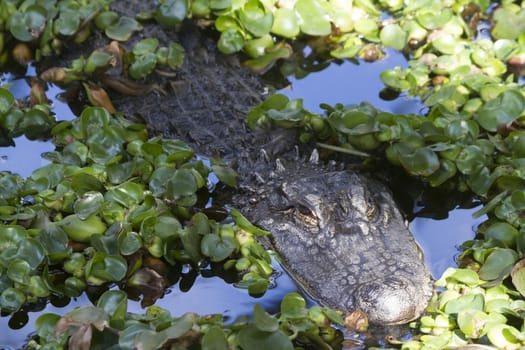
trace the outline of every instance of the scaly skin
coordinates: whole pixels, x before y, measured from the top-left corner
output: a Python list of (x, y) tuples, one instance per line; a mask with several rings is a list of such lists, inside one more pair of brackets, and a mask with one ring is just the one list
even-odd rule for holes
[[(155, 81), (166, 90), (167, 95), (155, 94), (145, 95), (138, 99), (114, 96), (113, 101), (117, 108), (131, 115), (138, 113), (146, 120), (152, 132), (181, 139), (193, 146), (198, 153), (207, 156), (220, 155), (234, 166), (239, 174), (239, 189), (230, 202), (256, 224), (272, 232), (272, 246), (280, 255), (285, 268), (303, 285), (305, 291), (324, 304), (347, 311), (361, 309), (367, 313), (370, 321), (377, 324), (401, 324), (417, 318), (426, 306), (431, 294), (431, 277), (423, 262), (419, 248), (407, 228), (386, 186), (349, 168), (344, 170), (328, 168), (303, 159), (298, 153), (310, 153), (302, 146), (294, 151), (297, 136), (289, 132), (254, 133), (247, 129), (245, 121), (247, 111), (263, 100), (262, 92), (266, 89), (258, 77), (241, 68), (236, 57), (220, 55), (217, 51), (212, 40), (200, 35), (196, 27), (186, 26), (178, 33), (160, 30), (157, 26), (145, 26), (144, 36), (156, 37), (164, 44), (171, 39), (180, 42), (187, 48), (183, 67), (177, 70), (175, 78), (155, 77)], [(278, 157), (278, 167), (273, 166)], [(260, 151), (266, 149), (261, 158)]]

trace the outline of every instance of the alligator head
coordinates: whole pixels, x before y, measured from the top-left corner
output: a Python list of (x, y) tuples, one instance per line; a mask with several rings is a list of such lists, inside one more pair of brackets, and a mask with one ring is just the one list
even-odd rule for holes
[(420, 316), (427, 304), (432, 291), (430, 274), (424, 264), (421, 252), (408, 229), (387, 187), (382, 183), (348, 169), (344, 170), (326, 169), (313, 162), (300, 162), (289, 167), (278, 166), (277, 170), (263, 186), (265, 192), (259, 191), (258, 198), (252, 201), (247, 211), (250, 218), (258, 225), (272, 232), (271, 241), (272, 248), (280, 254), (282, 264), (307, 292), (322, 304), (346, 311), (363, 310), (371, 323), (385, 325), (404, 324)]

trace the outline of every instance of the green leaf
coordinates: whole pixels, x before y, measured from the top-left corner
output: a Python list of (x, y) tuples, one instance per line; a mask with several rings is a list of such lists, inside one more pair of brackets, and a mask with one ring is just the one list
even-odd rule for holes
[(4, 114), (8, 112), (12, 107), (15, 101), (14, 97), (13, 96), (10, 91), (2, 87), (0, 89), (0, 114)]
[(212, 165), (211, 168), (214, 173), (220, 181), (227, 185), (231, 187), (236, 187), (237, 185), (237, 174), (233, 169), (226, 165), (216, 164), (218, 165)]
[(380, 39), (383, 44), (388, 47), (391, 47), (399, 51), (403, 49), (406, 43), (407, 34), (398, 24), (394, 23), (384, 26), (380, 33)]
[(329, 35), (331, 32), (331, 24), (327, 13), (318, 0), (298, 0), (295, 4), (294, 8), (299, 19), (301, 31), (306, 34), (313, 36), (320, 36)]
[(291, 9), (287, 8), (278, 8), (274, 13), (274, 19), (273, 24), (271, 30), (272, 33), (286, 38), (294, 38), (300, 34), (300, 28), (299, 21), (296, 15), (296, 12)]
[(125, 16), (121, 16), (123, 17), (119, 17), (118, 22), (106, 27), (105, 34), (111, 39), (120, 41), (124, 41), (128, 40), (133, 32), (138, 30), (142, 30), (142, 25), (133, 18)]
[(124, 320), (126, 316), (127, 310), (127, 295), (125, 292), (117, 290), (112, 290), (104, 292), (98, 300), (96, 306), (104, 310), (111, 318), (111, 320)]
[(525, 296), (525, 260), (521, 260), (516, 263), (511, 272), (511, 274), (512, 282), (516, 289), (520, 292), (522, 296)]
[(205, 333), (201, 341), (202, 350), (228, 350), (229, 348), (227, 339), (225, 334), (219, 327), (213, 326)]
[(480, 108), (475, 116), (475, 118), (484, 129), (492, 132), (496, 131), (499, 125), (504, 124), (509, 124), (521, 116), (525, 107), (525, 98), (518, 90), (506, 90), (493, 99), (488, 101)]
[(24, 12), (17, 11), (10, 16), (7, 17), (11, 34), (19, 41), (28, 42), (38, 37), (45, 25), (46, 17), (46, 10), (42, 7), (38, 5), (31, 5), (26, 8)]
[(446, 304), (443, 311), (449, 314), (459, 313), (466, 310), (474, 310), (483, 311), (484, 303), (484, 296), (481, 294), (466, 294), (454, 299), (449, 300)]
[(170, 198), (177, 199), (182, 196), (188, 196), (192, 195), (196, 192), (198, 188), (197, 181), (192, 171), (188, 169), (177, 169), (169, 180), (167, 190), (167, 196)]
[(261, 331), (254, 326), (247, 326), (238, 333), (237, 340), (239, 344), (243, 349), (258, 350), (266, 350), (270, 349), (275, 350), (293, 350), (294, 348), (292, 342), (286, 335), (279, 331), (275, 332), (265, 332)]
[(307, 316), (306, 303), (303, 297), (299, 293), (292, 293), (286, 294), (281, 303), (281, 318), (286, 319), (299, 319), (303, 318)]
[(216, 234), (207, 234), (202, 238), (201, 243), (201, 250), (204, 255), (210, 257), (211, 261), (217, 262), (222, 261), (229, 257), (237, 247), (237, 244), (235, 238), (226, 236), (227, 237), (222, 237)]
[(261, 37), (262, 36), (269, 33), (272, 27), (273, 21), (273, 17), (271, 12), (267, 13), (265, 8), (263, 4), (258, 0), (248, 0), (238, 14), (239, 19), (244, 27), (252, 34), (257, 37)]
[(226, 54), (231, 54), (235, 53), (239, 51), (243, 48), (244, 44), (244, 38), (242, 34), (238, 30), (234, 29), (227, 29), (226, 31), (222, 32), (218, 42), (218, 47), (220, 51)]
[(244, 217), (237, 209), (233, 208), (230, 209), (230, 214), (235, 224), (245, 231), (250, 233), (256, 236), (268, 235), (271, 233), (270, 232), (259, 228), (250, 223), (249, 220)]
[(74, 210), (78, 217), (83, 220), (92, 215), (93, 214), (97, 213), (99, 209), (102, 205), (104, 203), (104, 199), (103, 195), (99, 192), (85, 192), (84, 195), (76, 200), (74, 206)]
[(186, 17), (188, 13), (188, 5), (187, 0), (167, 0), (162, 2), (158, 8), (156, 13), (155, 18), (159, 24), (164, 25), (170, 27), (174, 27), (181, 23)]
[(279, 328), (279, 324), (278, 320), (267, 313), (262, 307), (259, 303), (256, 303), (254, 307), (254, 317), (255, 325), (258, 330), (266, 332), (276, 332)]
[(478, 272), (481, 279), (488, 281), (501, 280), (509, 274), (513, 266), (517, 259), (517, 254), (514, 250), (505, 248), (495, 248), (487, 257), (482, 266)]

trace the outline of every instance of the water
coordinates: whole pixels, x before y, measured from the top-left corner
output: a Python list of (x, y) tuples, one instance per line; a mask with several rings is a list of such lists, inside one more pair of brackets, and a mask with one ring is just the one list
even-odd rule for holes
[[(385, 60), (373, 64), (363, 63), (355, 65), (348, 62), (342, 65), (333, 65), (321, 72), (313, 73), (301, 80), (291, 79), (291, 87), (280, 91), (292, 98), (303, 98), (305, 107), (314, 111), (320, 112), (319, 103), (335, 104), (339, 102), (345, 104), (367, 101), (377, 108), (396, 113), (421, 113), (425, 109), (417, 99), (402, 96), (392, 101), (381, 100), (378, 92), (384, 87), (379, 78), (380, 72), (398, 65), (406, 67), (406, 60), (398, 53), (390, 52)], [(278, 265), (274, 264), (275, 268), (282, 273), (276, 279), (276, 287), (269, 290), (262, 298), (254, 298), (248, 295), (246, 290), (238, 289), (219, 278), (198, 276), (189, 292), (182, 292), (178, 285), (172, 286), (166, 295), (155, 304), (172, 311), (172, 315), (179, 315), (185, 312), (196, 312), (200, 314), (223, 313), (227, 322), (232, 322), (239, 316), (251, 314), (255, 303), (261, 303), (266, 310), (273, 313), (278, 311), (281, 299), (284, 295), (297, 289), (294, 283), (281, 269)], [(473, 210), (456, 210), (451, 212), (448, 219), (439, 221), (417, 217), (409, 226), (424, 251), (426, 261), (434, 277), (438, 278), (447, 267), (456, 265), (455, 258), (458, 253), (457, 246), (474, 235), (474, 226), (482, 220), (474, 221), (471, 217)], [(47, 162), (39, 158), (41, 153), (53, 150), (52, 143), (29, 141), (23, 138), (18, 138), (16, 147), (0, 148), (0, 169), (15, 172), (26, 177), (34, 170)], [(27, 326), (17, 329), (9, 329), (9, 317), (0, 317), (0, 349), (13, 349), (19, 347), (30, 332), (39, 313), (29, 313)], [(76, 307), (92, 304), (84, 294), (61, 308), (48, 304), (44, 312), (63, 314)], [(16, 97), (22, 98), (27, 94), (29, 87), (25, 79), (14, 79), (12, 90)], [(55, 101), (53, 110), (57, 115), (57, 119), (71, 119), (74, 115), (65, 104)], [(140, 313), (144, 311), (137, 302), (129, 301), (129, 311)], [(60, 91), (53, 86), (47, 94), (49, 98), (55, 97)], [(35, 74), (32, 66), (26, 75)]]
[[(41, 141), (34, 141), (28, 140), (24, 135), (15, 139), (16, 147), (0, 147), (0, 171), (8, 171), (19, 174), (24, 177), (29, 177), (32, 171), (49, 163), (49, 162), (41, 157), (42, 153), (49, 152), (54, 150), (54, 146), (51, 142)], [(1, 74), (0, 82), (3, 82), (16, 99), (27, 99), (30, 86), (28, 82), (28, 78), (36, 75), (35, 66), (29, 65), (26, 73), (24, 77), (16, 77), (12, 74), (8, 73)], [(46, 94), (49, 99), (54, 101), (52, 106), (52, 110), (58, 120), (72, 120), (75, 116), (67, 105), (57, 100), (57, 96), (63, 91), (60, 88), (52, 84), (50, 84)]]

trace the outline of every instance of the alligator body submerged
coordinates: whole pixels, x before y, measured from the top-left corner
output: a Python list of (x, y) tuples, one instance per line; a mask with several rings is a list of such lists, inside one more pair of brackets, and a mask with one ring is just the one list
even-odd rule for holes
[(425, 308), (431, 295), (431, 277), (424, 264), (420, 250), (409, 231), (386, 186), (354, 171), (318, 161), (315, 152), (296, 145), (298, 141), (286, 132), (253, 133), (246, 127), (246, 114), (253, 107), (263, 101), (266, 89), (257, 76), (242, 69), (237, 58), (218, 54), (213, 40), (205, 38), (196, 27), (190, 26), (177, 33), (145, 28), (144, 37), (153, 36), (163, 41), (177, 40), (185, 46), (186, 54), (184, 64), (166, 84), (167, 95), (153, 94), (134, 99), (114, 97), (118, 109), (131, 114), (140, 113), (154, 133), (183, 140), (204, 156), (220, 155), (236, 169), (239, 175), (239, 187), (230, 204), (237, 208), (255, 224), (272, 232), (271, 245), (280, 254), (283, 265), (311, 296), (323, 304), (346, 311), (360, 309), (368, 314), (369, 322), (379, 324), (401, 324), (417, 318)]

